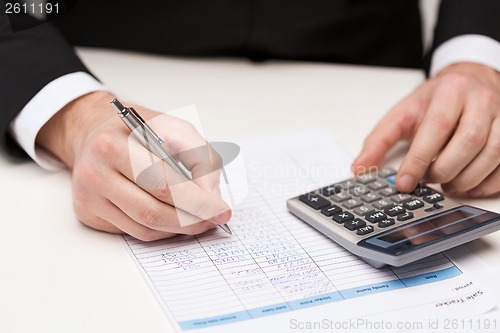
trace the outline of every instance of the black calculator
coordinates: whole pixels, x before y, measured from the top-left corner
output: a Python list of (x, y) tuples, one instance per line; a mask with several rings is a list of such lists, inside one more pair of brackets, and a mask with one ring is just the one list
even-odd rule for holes
[(383, 168), (376, 171), (324, 187), (288, 200), (287, 207), (289, 211), (354, 254), (362, 258), (376, 268), (387, 265), (400, 266), (468, 242), (500, 229), (500, 214), (468, 205), (463, 205), (451, 200), (430, 187), (420, 185), (411, 193), (400, 193), (395, 186), (396, 171), (390, 168)]

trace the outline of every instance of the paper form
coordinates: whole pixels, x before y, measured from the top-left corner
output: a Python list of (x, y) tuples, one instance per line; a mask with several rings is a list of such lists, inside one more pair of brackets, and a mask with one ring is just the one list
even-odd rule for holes
[[(297, 318), (357, 318), (361, 316), (378, 315), (402, 309), (418, 309), (420, 314), (452, 313), (456, 315), (482, 313), (495, 306), (493, 299), (466, 275), (466, 270), (445, 254), (441, 253), (406, 266), (376, 269), (367, 264), (289, 213), (285, 205), (286, 199), (315, 188), (349, 177), (350, 158), (329, 135), (321, 131), (303, 131), (237, 142), (241, 145), (246, 161), (249, 180), (249, 194), (243, 203), (234, 208), (230, 226), (235, 235), (229, 236), (218, 228), (198, 236), (180, 236), (170, 239), (146, 243), (124, 236), (133, 257), (167, 313), (180, 330), (234, 332), (236, 327), (241, 331), (273, 328), (275, 332), (294, 331), (292, 319)], [(438, 306), (438, 302), (469, 296), (479, 291), (479, 294), (467, 301)]]

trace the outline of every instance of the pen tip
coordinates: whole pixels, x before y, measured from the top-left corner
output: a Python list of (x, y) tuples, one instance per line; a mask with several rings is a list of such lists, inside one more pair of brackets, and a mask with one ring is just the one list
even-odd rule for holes
[(220, 228), (224, 230), (227, 234), (232, 235), (233, 235), (233, 234), (230, 228), (225, 224), (222, 224), (218, 225)]

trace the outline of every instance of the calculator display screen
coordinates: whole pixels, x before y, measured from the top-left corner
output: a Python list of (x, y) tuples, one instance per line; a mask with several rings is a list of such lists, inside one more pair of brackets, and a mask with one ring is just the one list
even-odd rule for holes
[(459, 210), (451, 211), (444, 215), (429, 218), (417, 224), (408, 225), (408, 227), (393, 229), (394, 231), (380, 237), (378, 238), (381, 240), (393, 244), (409, 238), (413, 244), (423, 244), (446, 235), (458, 232), (468, 228), (476, 224), (474, 219), (465, 219), (474, 215), (473, 213), (461, 209)]
[(394, 255), (400, 255), (408, 252), (458, 235), (472, 230), (478, 227), (499, 220), (498, 214), (467, 206), (461, 206), (456, 208), (403, 225), (370, 237), (359, 242), (358, 245), (365, 247), (371, 248)]

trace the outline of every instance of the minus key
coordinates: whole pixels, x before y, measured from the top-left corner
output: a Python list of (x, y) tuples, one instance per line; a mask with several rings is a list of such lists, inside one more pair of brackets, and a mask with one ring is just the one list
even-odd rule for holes
[(332, 215), (337, 213), (341, 211), (342, 210), (339, 206), (335, 205), (330, 205), (330, 206), (322, 208), (321, 211), (322, 214), (328, 217), (331, 217)]

